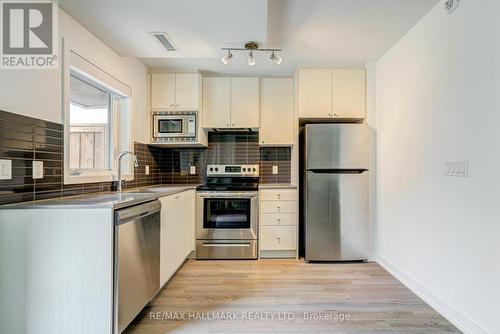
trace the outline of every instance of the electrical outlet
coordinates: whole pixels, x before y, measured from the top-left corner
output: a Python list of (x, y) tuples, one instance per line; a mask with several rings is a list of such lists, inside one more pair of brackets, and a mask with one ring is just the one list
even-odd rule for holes
[(278, 174), (278, 167), (277, 165), (273, 165), (272, 170), (272, 174), (274, 174), (274, 175)]
[(35, 179), (42, 179), (43, 177), (43, 161), (33, 161), (32, 164), (32, 178)]
[(192, 165), (190, 167), (190, 174), (192, 175), (196, 175), (196, 166)]
[(7, 180), (12, 179), (12, 164), (11, 160), (0, 160), (0, 180)]
[(445, 176), (449, 176), (466, 177), (468, 176), (468, 161), (445, 161)]
[(146, 165), (145, 168), (145, 175), (149, 175), (150, 171), (149, 170), (149, 165)]

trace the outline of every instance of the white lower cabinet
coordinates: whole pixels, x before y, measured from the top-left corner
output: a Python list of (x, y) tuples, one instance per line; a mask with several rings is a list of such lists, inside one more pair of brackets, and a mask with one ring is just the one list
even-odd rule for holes
[(262, 200), (261, 203), (261, 213), (296, 213), (297, 209), (297, 201), (268, 201)]
[(162, 287), (183, 263), (188, 256), (194, 249), (195, 190), (188, 190), (183, 192), (163, 197), (159, 199), (162, 205), (161, 212), (161, 217), (160, 278), (160, 282)]
[(261, 250), (297, 250), (297, 233), (296, 226), (261, 226)]
[(298, 246), (297, 241), (298, 236), (297, 223), (297, 189), (260, 189), (260, 196), (260, 256), (262, 258), (296, 258)]

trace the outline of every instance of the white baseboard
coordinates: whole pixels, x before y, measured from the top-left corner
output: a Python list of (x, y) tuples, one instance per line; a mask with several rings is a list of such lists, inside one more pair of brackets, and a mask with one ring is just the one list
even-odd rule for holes
[(405, 272), (397, 266), (392, 263), (385, 258), (379, 255), (375, 255), (375, 261), (409, 289), (433, 308), (454, 325), (463, 332), (467, 334), (489, 334), (489, 332), (479, 326), (478, 324), (428, 289), (412, 278)]

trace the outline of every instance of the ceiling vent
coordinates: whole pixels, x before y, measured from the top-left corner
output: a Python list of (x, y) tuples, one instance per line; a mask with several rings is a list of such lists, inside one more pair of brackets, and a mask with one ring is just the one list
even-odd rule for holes
[(153, 37), (155, 39), (169, 52), (174, 51), (178, 51), (175, 45), (170, 38), (165, 32), (150, 32), (150, 33)]
[(460, 0), (447, 0), (445, 3), (445, 9), (447, 13), (447, 14), (451, 14), (458, 8), (460, 4)]

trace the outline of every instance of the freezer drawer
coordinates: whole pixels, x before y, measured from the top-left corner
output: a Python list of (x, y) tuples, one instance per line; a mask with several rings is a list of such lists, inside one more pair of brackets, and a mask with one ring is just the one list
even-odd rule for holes
[(344, 169), (357, 170), (368, 169), (369, 163), (368, 145), (369, 136), (368, 127), (363, 124), (308, 124), (305, 128), (305, 170), (340, 170)]
[(360, 173), (353, 173), (337, 174), (306, 172), (305, 215), (305, 261), (322, 261), (363, 260), (367, 259), (369, 250), (368, 225), (368, 171)]

